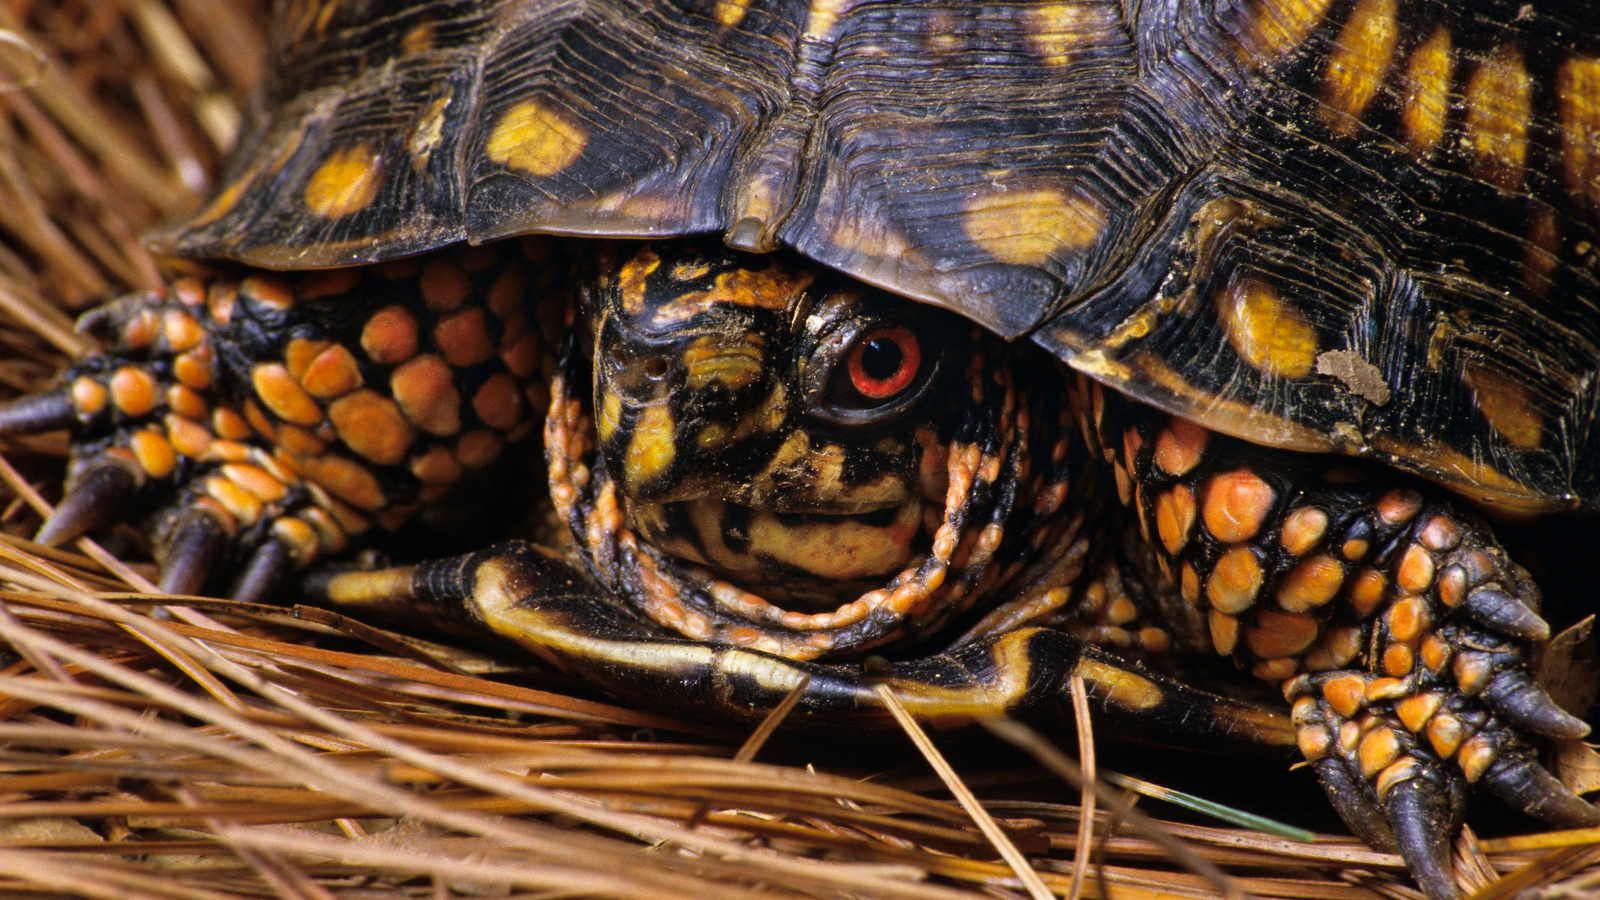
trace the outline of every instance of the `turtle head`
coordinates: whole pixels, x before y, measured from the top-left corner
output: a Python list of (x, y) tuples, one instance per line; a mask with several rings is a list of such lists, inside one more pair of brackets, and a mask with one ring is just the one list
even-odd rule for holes
[(745, 255), (711, 243), (685, 241), (647, 245), (595, 278), (586, 304), (594, 341), (594, 410), (601, 462), (627, 503), (629, 515), (641, 536), (670, 553), (724, 570), (801, 571), (829, 580), (877, 576), (902, 568), (921, 548), (925, 505), (939, 510), (945, 491), (945, 453), (933, 401), (952, 370), (945, 360), (962, 349), (969, 327), (952, 315), (929, 309), (780, 255)]

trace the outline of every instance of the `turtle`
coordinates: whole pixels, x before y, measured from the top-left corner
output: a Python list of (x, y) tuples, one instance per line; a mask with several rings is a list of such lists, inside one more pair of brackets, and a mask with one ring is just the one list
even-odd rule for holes
[[(131, 515), (147, 520), (165, 591), (194, 593), (234, 576), (233, 595), (258, 600), (285, 583), (344, 608), (413, 613), (492, 633), (629, 699), (750, 720), (794, 693), (799, 724), (881, 719), (880, 687), (930, 721), (1011, 715), (1058, 727), (1070, 718), (1069, 683), (1082, 678), (1102, 715), (1182, 744), (1297, 746), (1356, 835), (1398, 852), (1431, 900), (1456, 897), (1449, 841), (1477, 787), (1556, 825), (1600, 824), (1600, 813), (1547, 770), (1540, 754), (1589, 730), (1536, 682), (1529, 660), (1548, 633), (1537, 583), (1496, 537), (1504, 521), (1595, 514), (1600, 498), (1600, 31), (1585, 3), (1550, 0), (1171, 0), (1167, 3), (801, 0), (292, 0), (274, 9), (272, 71), (257, 116), (210, 201), (150, 239), (172, 273), (166, 288), (119, 299), (84, 318), (110, 345), (70, 367), (57, 387), (0, 408), (0, 435), (68, 428), (75, 438), (66, 494), (37, 537), (54, 545)], [(555, 532), (547, 543), (506, 542), (461, 556), (378, 569), (323, 567), (372, 529), (393, 527), (522, 439), (542, 435)], [(1289, 714), (1201, 691), (1143, 665), (1187, 650), (1219, 655), (1283, 692)]]

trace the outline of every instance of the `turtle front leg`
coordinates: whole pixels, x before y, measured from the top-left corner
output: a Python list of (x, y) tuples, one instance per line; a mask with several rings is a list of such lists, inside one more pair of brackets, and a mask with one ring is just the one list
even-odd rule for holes
[(306, 580), (309, 594), (339, 608), (414, 618), (419, 613), (473, 632), (491, 631), (565, 670), (572, 671), (618, 695), (681, 712), (757, 721), (795, 689), (802, 692), (788, 725), (890, 726), (874, 687), (885, 683), (912, 714), (933, 723), (956, 724), (983, 717), (1013, 716), (1059, 731), (1073, 721), (1068, 680), (1074, 673), (1083, 678), (1092, 707), (1119, 729), (1218, 751), (1259, 751), (1293, 744), (1293, 730), (1286, 716), (1171, 682), (1059, 630), (1030, 627), (975, 640), (949, 652), (915, 659), (890, 661), (870, 657), (858, 665), (796, 661), (760, 650), (670, 636), (632, 613), (553, 552), (527, 542), (510, 542), (470, 554), (406, 567), (369, 571), (319, 571)]
[(1560, 708), (1534, 681), (1528, 666), (1531, 645), (1548, 637), (1535, 584), (1508, 557), (1488, 526), (1442, 490), (1339, 460), (1260, 448), (1086, 387), (1082, 420), (1093, 444), (1114, 468), (1121, 500), (1135, 511), (1145, 538), (1156, 550), (1161, 576), (1176, 583), (1183, 599), (1204, 613), (1215, 650), (1282, 688), (1293, 709), (1299, 745), (1351, 829), (1375, 847), (1398, 849), (1425, 892), (1435, 900), (1457, 896), (1448, 853), (1470, 789), (1481, 786), (1528, 814), (1563, 827), (1600, 823), (1600, 811), (1567, 789), (1537, 758), (1549, 739), (1582, 738), (1589, 726)]
[(74, 436), (67, 491), (36, 539), (52, 546), (123, 520), (143, 524), (162, 570), (160, 587), (171, 593), (198, 593), (214, 571), (242, 572), (231, 593), (241, 599), (259, 599), (287, 574), (371, 528), (392, 526), (537, 426), (531, 412), (547, 403), (545, 342), (554, 326), (533, 320), (547, 306), (558, 317), (563, 304), (530, 301), (555, 272), (518, 241), (479, 248), (458, 248), (376, 266), (286, 274), (241, 270), (177, 279), (165, 290), (127, 296), (91, 314), (84, 323), (102, 333), (110, 347), (70, 367), (55, 389), (0, 407), (0, 434), (69, 429)]

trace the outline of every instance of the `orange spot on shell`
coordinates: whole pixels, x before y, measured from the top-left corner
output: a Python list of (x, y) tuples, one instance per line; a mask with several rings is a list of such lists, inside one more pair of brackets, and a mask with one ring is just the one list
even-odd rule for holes
[(1453, 76), (1454, 56), (1449, 28), (1442, 24), (1435, 27), (1427, 39), (1417, 46), (1408, 57), (1401, 96), (1404, 100), (1401, 115), (1402, 128), (1407, 142), (1418, 156), (1427, 157), (1443, 140), (1450, 107), (1450, 93)]
[(1308, 377), (1313, 370), (1319, 351), (1319, 342), (1315, 327), (1291, 305), (1284, 302), (1275, 286), (1263, 278), (1245, 274), (1241, 268), (1233, 273), (1224, 287), (1216, 296), (1217, 314), (1230, 343), (1244, 362), (1267, 375), (1296, 379)]
[(453, 373), (443, 360), (431, 353), (415, 357), (398, 367), (391, 376), (390, 386), (392, 395), (407, 418), (422, 431), (439, 436), (453, 435), (461, 429), (460, 409), (461, 398), (453, 383)]
[(1468, 142), (1475, 155), (1474, 172), (1481, 178), (1505, 190), (1517, 190), (1523, 185), (1528, 151), (1528, 131), (1532, 116), (1531, 103), (1533, 81), (1525, 66), (1520, 52), (1514, 43), (1505, 43), (1492, 50), (1467, 80), (1464, 92), (1466, 111), (1464, 125)]
[(541, 178), (555, 175), (574, 163), (582, 155), (589, 134), (580, 121), (571, 113), (553, 106), (541, 98), (531, 98), (520, 102), (507, 109), (493, 125), (485, 145), (485, 153), (492, 161), (510, 168), (521, 170)]
[(322, 218), (339, 218), (364, 210), (376, 200), (385, 179), (380, 154), (369, 145), (362, 144), (336, 149), (329, 153), (308, 179), (302, 193), (302, 203), (311, 213)]
[(284, 365), (276, 363), (265, 363), (255, 366), (251, 371), (251, 383), (264, 406), (279, 418), (291, 423), (306, 426), (315, 425), (323, 419), (322, 408), (300, 387)]
[(984, 191), (969, 199), (961, 212), (963, 229), (972, 241), (997, 260), (1015, 265), (1029, 266), (1041, 264), (1063, 253), (1079, 255), (1093, 247), (1107, 227), (1109, 216), (1105, 206), (1072, 184), (1039, 183), (1032, 185), (1012, 185), (1006, 189)]
[(328, 409), (328, 417), (342, 441), (356, 453), (379, 465), (395, 465), (404, 460), (414, 437), (414, 430), (395, 402), (370, 389), (361, 389), (332, 402)]
[(1255, 0), (1247, 9), (1244, 36), (1252, 44), (1248, 59), (1267, 65), (1276, 64), (1281, 57), (1298, 48), (1325, 17), (1332, 0)]
[(1393, 59), (1398, 31), (1396, 0), (1358, 0), (1336, 40), (1330, 47), (1322, 83), (1323, 119), (1335, 133), (1345, 137), (1353, 134), (1383, 83)]
[(1543, 441), (1544, 419), (1526, 386), (1483, 367), (1467, 366), (1464, 375), (1464, 381), (1474, 394), (1477, 410), (1494, 430), (1514, 447), (1525, 450), (1538, 448)]
[(416, 355), (419, 341), (417, 321), (403, 306), (390, 306), (379, 311), (369, 318), (363, 327), (360, 341), (363, 351), (376, 363), (387, 365), (402, 363)]
[(1208, 480), (1202, 491), (1203, 519), (1208, 531), (1221, 542), (1231, 544), (1251, 539), (1259, 533), (1276, 499), (1275, 491), (1261, 478), (1246, 468), (1217, 475)]

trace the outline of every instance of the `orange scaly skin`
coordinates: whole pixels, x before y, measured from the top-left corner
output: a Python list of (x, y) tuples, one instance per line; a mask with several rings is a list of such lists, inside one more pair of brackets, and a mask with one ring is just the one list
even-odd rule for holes
[(111, 332), (112, 350), (81, 362), (64, 376), (66, 406), (53, 411), (60, 425), (72, 421), (85, 439), (76, 445), (68, 499), (41, 531), (41, 541), (57, 544), (128, 513), (153, 517), (154, 553), (163, 564), (163, 589), (180, 593), (200, 591), (212, 569), (242, 569), (246, 576), (234, 594), (260, 598), (284, 573), (344, 547), (375, 524), (390, 527), (534, 430), (547, 398), (550, 323), (533, 321), (543, 306), (528, 303), (550, 270), (536, 267), (547, 249), (538, 241), (457, 250), (378, 266), (282, 276), (267, 272), (177, 280), (166, 293), (132, 295), (94, 314), (88, 324)]
[[(1301, 753), (1312, 763), (1347, 824), (1371, 844), (1391, 848), (1424, 845), (1444, 854), (1471, 787), (1482, 785), (1530, 815), (1573, 825), (1597, 821), (1595, 808), (1570, 794), (1537, 762), (1537, 735), (1559, 739), (1583, 738), (1589, 726), (1551, 704), (1527, 671), (1528, 643), (1550, 636), (1538, 612), (1540, 592), (1524, 570), (1509, 560), (1487, 525), (1437, 488), (1339, 458), (1298, 457), (1238, 441), (1129, 402), (1080, 378), (1080, 415), (1086, 433), (1115, 471), (1121, 498), (1136, 513), (1142, 533), (1157, 555), (1160, 578), (1176, 583), (1183, 600), (1206, 618), (1211, 646), (1258, 677), (1281, 686), (1293, 709)], [(1448, 870), (1428, 871), (1407, 853), (1418, 878), (1448, 882)]]
[[(1440, 489), (1388, 469), (1253, 446), (1127, 400), (1028, 347), (788, 257), (740, 255), (706, 242), (594, 245), (574, 263), (531, 240), (445, 251), (372, 267), (283, 276), (254, 273), (178, 282), (167, 295), (131, 297), (98, 316), (116, 338), (114, 350), (75, 366), (59, 390), (0, 410), (0, 432), (72, 425), (78, 432), (71, 489), (41, 535), (56, 542), (104, 523), (127, 503), (153, 517), (166, 588), (198, 591), (211, 572), (244, 571), (236, 595), (253, 598), (374, 525), (392, 525), (543, 422), (551, 501), (566, 530), (558, 550), (517, 543), (403, 569), (310, 575), (311, 594), (342, 606), (473, 622), (628, 697), (751, 720), (803, 684), (798, 716), (813, 724), (881, 719), (872, 685), (885, 680), (918, 715), (945, 723), (1008, 714), (1057, 728), (1070, 720), (1069, 674), (1084, 677), (1098, 709), (1128, 729), (1214, 747), (1299, 745), (1350, 826), (1375, 846), (1397, 847), (1433, 898), (1453, 893), (1447, 846), (1471, 788), (1481, 785), (1535, 816), (1570, 825), (1600, 820), (1536, 761), (1542, 744), (1588, 731), (1533, 684), (1526, 665), (1530, 644), (1547, 636), (1534, 585), (1507, 557), (1488, 528)], [(1096, 645), (1148, 653), (1207, 647), (1283, 690), (1294, 718), (1195, 691), (1142, 670)], [(1131, 550), (1112, 540), (1117, 497), (1137, 524), (1145, 546)]]

